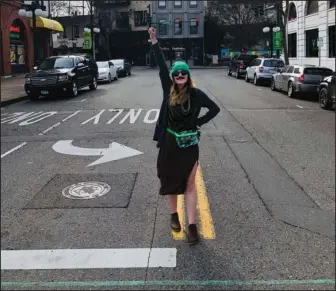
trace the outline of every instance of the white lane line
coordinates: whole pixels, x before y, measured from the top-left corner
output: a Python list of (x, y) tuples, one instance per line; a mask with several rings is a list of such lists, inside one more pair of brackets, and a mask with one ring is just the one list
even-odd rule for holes
[(303, 107), (304, 106), (296, 105), (297, 107), (302, 109)]
[(24, 142), (19, 145), (13, 148), (5, 153), (1, 155), (1, 159), (11, 153), (26, 145), (27, 143), (28, 142)]
[(87, 100), (88, 99), (84, 99), (79, 102), (83, 102)]
[(33, 250), (7, 250), (1, 251), (1, 270), (30, 270), (53, 269), (84, 269), (129, 268), (148, 268), (146, 267), (156, 268), (161, 267), (172, 268), (176, 267), (176, 260), (177, 248), (129, 248), (127, 249), (67, 249)]
[(69, 119), (71, 118), (80, 112), (82, 111), (80, 110), (79, 110), (75, 112), (62, 120), (62, 122), (64, 122)]
[(39, 133), (40, 136), (43, 135), (51, 130), (56, 127), (60, 125), (61, 123), (62, 122), (57, 122), (57, 123), (51, 126), (45, 130), (41, 133)]
[(61, 122), (64, 122), (71, 118), (80, 112), (82, 110), (78, 110), (80, 111), (77, 111), (65, 118), (60, 122), (57, 122), (57, 123), (51, 126), (45, 130), (41, 133), (39, 133), (39, 136), (41, 136), (45, 134), (51, 130), (57, 127), (61, 124)]

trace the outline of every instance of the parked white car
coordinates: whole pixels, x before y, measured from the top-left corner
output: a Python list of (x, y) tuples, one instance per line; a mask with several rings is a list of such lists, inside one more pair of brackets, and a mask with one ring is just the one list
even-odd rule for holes
[(110, 61), (106, 61), (102, 62), (97, 62), (99, 76), (98, 74), (98, 81), (101, 82), (107, 82), (111, 83), (112, 80), (118, 80), (117, 69), (117, 67)]

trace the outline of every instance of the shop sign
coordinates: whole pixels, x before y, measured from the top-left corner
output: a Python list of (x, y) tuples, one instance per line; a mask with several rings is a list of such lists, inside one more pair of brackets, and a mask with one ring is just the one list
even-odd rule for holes
[(84, 32), (83, 35), (83, 49), (87, 49), (88, 50), (92, 48), (92, 43), (91, 32)]
[(20, 29), (19, 27), (11, 26), (10, 29), (10, 39), (20, 39)]
[(276, 50), (281, 50), (282, 48), (282, 32), (280, 31), (278, 32), (273, 32), (273, 49)]

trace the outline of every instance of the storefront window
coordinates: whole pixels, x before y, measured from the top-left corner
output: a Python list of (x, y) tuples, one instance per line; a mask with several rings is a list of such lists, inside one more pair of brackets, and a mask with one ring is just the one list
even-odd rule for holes
[(329, 57), (331, 58), (335, 58), (336, 56), (336, 27), (334, 24), (333, 26), (329, 26), (328, 30), (329, 40)]
[(162, 19), (161, 21), (160, 19), (159, 28), (159, 35), (167, 35), (168, 33), (168, 31), (166, 21), (167, 21), (166, 19)]
[(24, 35), (24, 27), (22, 23), (19, 19), (16, 19), (10, 27), (9, 31), (10, 41), (10, 60), (12, 65), (25, 65), (25, 56)]
[(193, 35), (198, 34), (198, 20), (197, 18), (193, 18), (191, 19), (190, 20), (190, 35)]
[(318, 38), (318, 29), (314, 29), (312, 30), (307, 30), (306, 33), (306, 57), (318, 57), (318, 48), (317, 44)]
[(291, 33), (293, 34), (288, 34), (288, 53), (289, 57), (294, 58), (298, 57), (297, 56), (297, 34), (295, 33)]

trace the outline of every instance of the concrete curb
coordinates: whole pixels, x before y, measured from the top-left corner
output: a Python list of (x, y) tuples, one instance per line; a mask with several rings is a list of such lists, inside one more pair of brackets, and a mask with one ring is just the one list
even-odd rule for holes
[(20, 97), (19, 97), (7, 100), (1, 101), (1, 107), (7, 106), (13, 104), (23, 101), (24, 101), (28, 99), (28, 96), (22, 96)]

